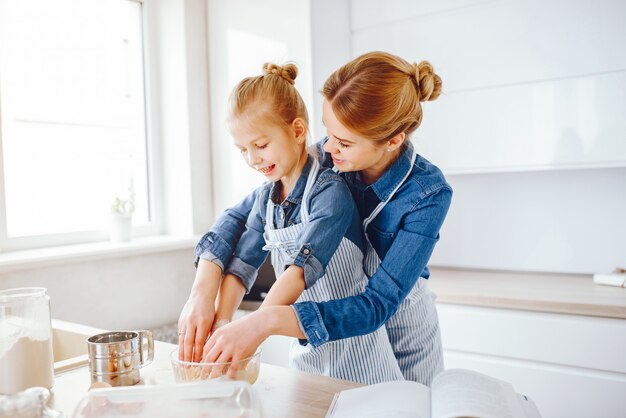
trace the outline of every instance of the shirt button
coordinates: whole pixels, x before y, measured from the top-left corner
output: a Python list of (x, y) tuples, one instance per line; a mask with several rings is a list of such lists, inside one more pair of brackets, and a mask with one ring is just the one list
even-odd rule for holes
[(303, 253), (306, 255), (310, 254), (310, 250), (309, 249), (305, 249), (304, 248)]

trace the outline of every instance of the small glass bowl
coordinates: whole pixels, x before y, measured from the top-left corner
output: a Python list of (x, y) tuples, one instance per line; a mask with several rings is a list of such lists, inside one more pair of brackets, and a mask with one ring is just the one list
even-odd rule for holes
[(178, 355), (178, 347), (170, 353), (170, 357), (175, 381), (179, 383), (203, 380), (210, 380), (219, 379), (243, 381), (253, 384), (258, 378), (260, 367), (261, 351), (260, 349), (251, 357), (234, 362), (216, 363), (190, 362), (179, 360)]

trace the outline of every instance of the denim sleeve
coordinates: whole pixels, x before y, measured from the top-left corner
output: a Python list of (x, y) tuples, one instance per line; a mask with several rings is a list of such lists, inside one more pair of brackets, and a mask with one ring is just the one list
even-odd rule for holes
[(226, 267), (225, 273), (237, 275), (246, 289), (246, 294), (249, 292), (256, 279), (258, 274), (258, 270), (267, 257), (268, 252), (262, 249), (265, 245), (264, 232), (266, 203), (269, 196), (270, 187), (266, 186), (258, 190), (256, 198), (245, 225), (245, 229), (240, 239), (234, 252), (234, 256)]
[(196, 261), (196, 266), (199, 258), (206, 259), (215, 263), (223, 269), (229, 263), (237, 244), (245, 229), (245, 224), (254, 203), (257, 191), (254, 191), (236, 205), (226, 210), (217, 220), (212, 226), (210, 230), (201, 238), (195, 249)]
[(293, 260), (288, 260), (287, 265), (295, 265), (304, 269), (305, 287), (309, 288), (321, 277), (325, 274), (325, 269), (352, 223), (359, 223), (359, 215), (347, 185), (340, 177), (331, 171), (327, 171), (321, 174), (311, 194), (309, 206), (309, 221), (296, 241), (296, 247), (298, 251)]
[(326, 342), (371, 333), (388, 321), (411, 290), (425, 267), (439, 238), (439, 231), (449, 208), (452, 192), (447, 188), (443, 188), (419, 202), (406, 216), (390, 248), (362, 294), (321, 303), (305, 302), (294, 304), (294, 309), (309, 343), (316, 347)]

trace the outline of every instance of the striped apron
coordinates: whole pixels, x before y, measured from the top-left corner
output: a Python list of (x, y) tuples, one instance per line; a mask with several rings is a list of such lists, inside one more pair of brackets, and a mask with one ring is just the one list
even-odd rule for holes
[[(309, 345), (303, 346), (295, 339), (290, 348), (290, 366), (301, 371), (368, 384), (397, 380), (404, 380), (390, 344), (386, 330), (384, 326), (370, 334), (328, 342), (316, 348)], [(361, 294), (364, 290), (368, 279), (363, 269), (364, 256), (360, 248), (344, 237), (339, 246), (327, 265), (324, 276), (318, 279), (313, 286), (303, 292), (296, 302), (312, 301), (319, 302)], [(271, 260), (277, 278), (283, 273), (285, 266), (299, 251), (295, 242), (309, 221), (308, 200), (319, 170), (319, 162), (313, 158), (313, 165), (309, 174), (302, 199), (300, 213), (301, 223), (282, 228), (275, 228), (274, 213), (274, 203), (269, 198), (266, 209), (265, 244), (264, 249), (271, 251)]]
[[(418, 382), (430, 386), (433, 377), (443, 370), (443, 355), (440, 331), (435, 303), (436, 295), (427, 286), (427, 280), (420, 277), (415, 285), (406, 298), (400, 305), (397, 311), (386, 323), (387, 332), (396, 358), (405, 379)], [(413, 152), (409, 171), (384, 202), (380, 203), (363, 223), (363, 230), (366, 231), (369, 224), (382, 210), (409, 176), (416, 159), (416, 153)], [(364, 265), (365, 270), (370, 278), (375, 272), (381, 261), (370, 242), (366, 232), (367, 244), (368, 248), (366, 254)]]

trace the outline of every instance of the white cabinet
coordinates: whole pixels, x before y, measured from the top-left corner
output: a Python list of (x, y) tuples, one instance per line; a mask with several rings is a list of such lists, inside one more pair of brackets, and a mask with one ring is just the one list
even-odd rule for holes
[(278, 335), (272, 335), (261, 345), (262, 352), (261, 357), (261, 362), (283, 367), (289, 367), (289, 350), (294, 339), (295, 338)]
[[(261, 362), (283, 367), (289, 367), (289, 349), (294, 338), (278, 335), (271, 335), (261, 346)], [(252, 311), (240, 309), (236, 311), (233, 319), (237, 319), (252, 312)]]
[(626, 320), (465, 306), (440, 303), (438, 307), (444, 350), (445, 368), (469, 368), (511, 382), (517, 391), (533, 398), (543, 418), (568, 417), (590, 417), (617, 418), (626, 416)]

